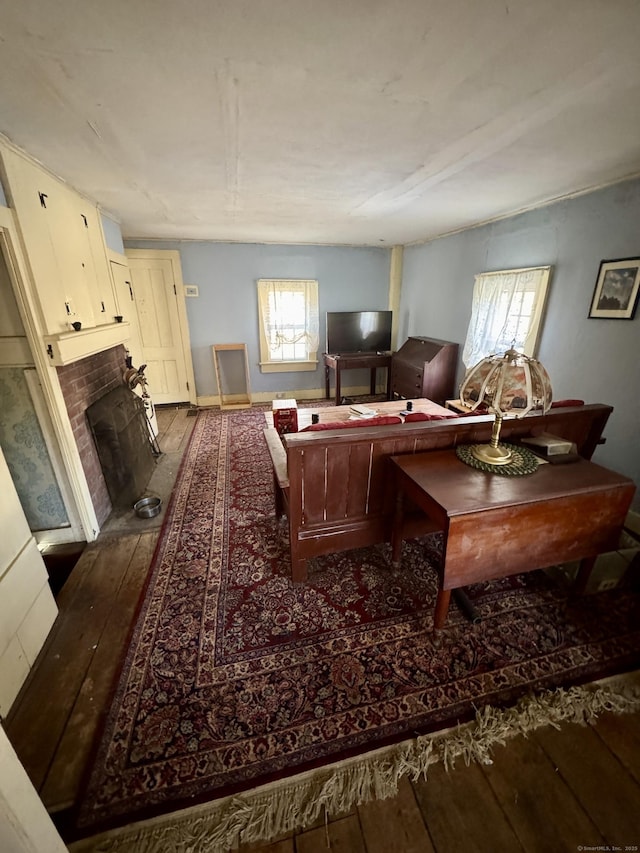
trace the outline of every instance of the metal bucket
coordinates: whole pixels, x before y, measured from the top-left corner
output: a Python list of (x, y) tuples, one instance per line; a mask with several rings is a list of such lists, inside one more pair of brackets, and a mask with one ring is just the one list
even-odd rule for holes
[(136, 502), (133, 508), (137, 515), (142, 518), (151, 518), (159, 514), (161, 509), (162, 501), (160, 497), (146, 497)]

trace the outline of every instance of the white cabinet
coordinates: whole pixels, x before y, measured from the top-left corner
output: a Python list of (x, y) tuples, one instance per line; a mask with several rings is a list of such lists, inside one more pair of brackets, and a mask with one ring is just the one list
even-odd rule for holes
[(3, 455), (0, 448), (0, 516), (3, 522), (3, 532), (0, 538), (0, 717), (6, 716), (44, 643), (57, 614), (57, 607), (50, 589), (45, 566), (30, 530)]
[[(51, 239), (49, 219), (44, 206), (58, 193), (58, 183), (46, 173), (39, 173), (20, 156), (11, 151), (3, 151), (3, 161), (8, 184), (5, 188), (11, 205), (14, 209), (20, 226), (19, 231), (23, 244), (24, 252), (37, 288), (37, 295), (43, 327), (47, 332), (54, 334), (69, 330), (74, 308), (66, 291), (64, 277)], [(60, 249), (60, 254), (64, 256), (64, 250)]]
[(139, 366), (144, 363), (144, 356), (142, 344), (142, 336), (140, 330), (132, 283), (132, 276), (129, 267), (124, 263), (111, 259), (110, 263), (119, 314), (123, 316), (123, 322), (129, 324), (129, 338), (127, 344), (127, 348), (131, 357), (133, 365)]
[(73, 322), (80, 322), (83, 329), (114, 323), (114, 316), (117, 312), (98, 208), (69, 187), (14, 150), (2, 147), (2, 155), (10, 204), (14, 208), (25, 252), (33, 277), (45, 334), (58, 335), (69, 332)]
[(76, 207), (76, 218), (81, 235), (81, 250), (85, 285), (91, 297), (94, 321), (95, 325), (111, 324), (118, 313), (111, 277), (111, 272), (106, 252), (99, 213), (96, 206), (77, 195), (74, 200)]

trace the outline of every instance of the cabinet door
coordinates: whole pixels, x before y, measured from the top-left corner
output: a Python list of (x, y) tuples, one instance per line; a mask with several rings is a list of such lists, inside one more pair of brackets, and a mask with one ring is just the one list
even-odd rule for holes
[(118, 312), (130, 326), (130, 338), (126, 346), (132, 359), (133, 365), (138, 366), (144, 363), (144, 357), (137, 313), (132, 284), (132, 278), (129, 267), (112, 260), (110, 264), (113, 283), (117, 302)]
[[(59, 185), (47, 200), (47, 220), (50, 237), (55, 255), (65, 297), (65, 304), (70, 306), (71, 321), (80, 321), (85, 329), (96, 324), (94, 309), (95, 304), (93, 263), (85, 227), (79, 209), (77, 196), (64, 185)], [(38, 282), (38, 293), (41, 288)]]
[(3, 154), (11, 197), (24, 243), (26, 255), (33, 274), (45, 329), (48, 334), (68, 332), (73, 321), (80, 321), (85, 329), (113, 322), (117, 310), (99, 214), (96, 206), (63, 183), (12, 151)]
[(47, 333), (56, 334), (69, 330), (73, 309), (66, 296), (61, 272), (49, 229), (49, 201), (56, 197), (60, 184), (47, 174), (38, 170), (13, 151), (4, 151), (3, 156), (11, 202), (16, 214), (26, 258), (36, 285), (42, 322)]
[(80, 238), (85, 285), (90, 298), (93, 317), (95, 325), (102, 325), (114, 322), (114, 318), (117, 313), (115, 297), (111, 279), (111, 275), (102, 233), (102, 228), (98, 211), (95, 205), (77, 195), (75, 199), (76, 221), (81, 234)]

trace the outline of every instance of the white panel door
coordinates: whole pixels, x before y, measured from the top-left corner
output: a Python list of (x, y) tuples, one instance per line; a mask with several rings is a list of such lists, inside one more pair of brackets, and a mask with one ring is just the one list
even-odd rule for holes
[(172, 260), (159, 257), (136, 258), (127, 252), (133, 295), (144, 362), (147, 366), (145, 373), (148, 380), (149, 392), (155, 404), (189, 402), (191, 389), (189, 379), (191, 365), (187, 361), (188, 344), (185, 347), (183, 323), (179, 322), (183, 308), (179, 300), (183, 298), (181, 281), (179, 291), (175, 276)]

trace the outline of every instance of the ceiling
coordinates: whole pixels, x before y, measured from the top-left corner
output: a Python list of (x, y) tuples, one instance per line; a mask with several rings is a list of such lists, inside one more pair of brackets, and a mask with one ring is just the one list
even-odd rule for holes
[(385, 246), (419, 242), (640, 173), (640, 2), (636, 0), (279, 0), (20, 0), (0, 0), (1, 133), (103, 207), (120, 222), (124, 237)]

